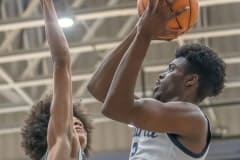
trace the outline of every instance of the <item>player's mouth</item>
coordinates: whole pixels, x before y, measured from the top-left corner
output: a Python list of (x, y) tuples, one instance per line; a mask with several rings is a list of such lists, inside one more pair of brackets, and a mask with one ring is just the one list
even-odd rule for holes
[(84, 131), (82, 127), (76, 126), (75, 129), (77, 132), (78, 133), (83, 133)]

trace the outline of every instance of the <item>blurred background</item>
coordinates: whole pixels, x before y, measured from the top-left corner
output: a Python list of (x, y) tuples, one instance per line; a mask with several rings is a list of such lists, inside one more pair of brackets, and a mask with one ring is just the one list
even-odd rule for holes
[[(95, 128), (93, 135), (93, 152), (90, 159), (95, 160), (109, 159), (120, 160), (127, 160), (131, 143), (132, 128), (105, 118), (101, 113), (101, 104), (92, 98), (86, 89), (86, 84), (94, 71), (97, 67), (105, 55), (121, 41), (134, 26), (138, 18), (136, 7), (136, 0), (56, 0), (56, 6), (59, 12), (60, 17), (64, 18), (61, 23), (71, 47), (72, 59), (73, 98), (77, 100), (81, 99), (94, 120)], [(28, 160), (20, 146), (20, 128), (32, 104), (51, 89), (52, 75), (52, 65), (43, 27), (44, 23), (42, 17), (42, 13), (39, 0), (0, 0), (0, 121), (0, 160)], [(240, 0), (200, 0), (200, 15), (197, 23), (193, 29), (176, 40), (171, 42), (156, 41), (151, 45), (138, 80), (136, 91), (139, 96), (151, 96), (152, 91), (152, 87), (159, 73), (163, 70), (173, 57), (175, 49), (185, 43), (196, 42), (200, 42), (216, 49), (227, 64), (227, 78), (226, 87), (221, 95), (215, 98), (210, 98), (205, 100), (202, 105), (203, 110), (211, 121), (214, 140), (211, 147), (207, 160), (240, 160), (240, 18), (239, 14), (240, 6)]]

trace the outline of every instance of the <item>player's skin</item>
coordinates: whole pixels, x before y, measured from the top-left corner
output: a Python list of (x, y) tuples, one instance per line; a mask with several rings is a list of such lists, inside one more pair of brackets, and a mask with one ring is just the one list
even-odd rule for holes
[(202, 151), (206, 144), (208, 126), (207, 121), (197, 105), (199, 102), (197, 95), (198, 79), (198, 75), (185, 73), (187, 61), (183, 58), (174, 59), (164, 73), (160, 74), (155, 86), (153, 98), (137, 98), (134, 95), (134, 89), (136, 84), (137, 76), (142, 64), (151, 41), (157, 35), (163, 35), (167, 34), (171, 35), (178, 34), (182, 30), (175, 30), (165, 27), (168, 20), (182, 13), (187, 9), (182, 9), (174, 13), (170, 12), (165, 6), (163, 0), (159, 0), (157, 6), (154, 6), (153, 0), (150, 0), (148, 7), (129, 36), (114, 50), (104, 59), (101, 65), (97, 70), (88, 84), (88, 88), (91, 94), (97, 99), (103, 102), (103, 114), (112, 119), (121, 122), (134, 125), (136, 127), (151, 131), (177, 134), (180, 142), (186, 147), (194, 153), (198, 153)]
[(69, 47), (63, 32), (58, 24), (56, 12), (54, 7), (53, 0), (41, 0), (41, 4), (43, 9), (45, 24), (47, 40), (48, 40), (50, 50), (53, 63), (53, 98), (50, 110), (50, 117), (47, 136), (48, 149), (48, 160), (77, 160), (79, 155), (80, 148), (85, 149), (87, 142), (87, 134), (84, 128), (83, 124), (80, 120), (73, 116), (72, 97), (71, 65)]

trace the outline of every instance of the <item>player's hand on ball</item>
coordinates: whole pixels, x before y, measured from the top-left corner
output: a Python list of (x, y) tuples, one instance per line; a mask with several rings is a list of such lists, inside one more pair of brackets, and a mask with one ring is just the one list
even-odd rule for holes
[(139, 20), (137, 26), (138, 33), (140, 33), (149, 38), (154, 39), (160, 39), (156, 37), (162, 36), (160, 37), (165, 37), (164, 40), (171, 40), (177, 37), (182, 31), (181, 29), (170, 29), (167, 25), (168, 21), (178, 16), (184, 12), (188, 10), (188, 8), (183, 8), (174, 12), (173, 12), (169, 9), (168, 5), (174, 2), (175, 0), (168, 1), (169, 4), (166, 3), (165, 0), (149, 0), (149, 2), (147, 8), (142, 15)]

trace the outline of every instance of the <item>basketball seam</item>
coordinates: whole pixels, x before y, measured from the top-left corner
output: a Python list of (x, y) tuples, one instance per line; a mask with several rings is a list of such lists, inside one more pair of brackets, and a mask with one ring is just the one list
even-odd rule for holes
[[(182, 29), (182, 27), (178, 19), (178, 17), (175, 17), (176, 21), (178, 25), (178, 27)], [(172, 12), (174, 12), (169, 3), (167, 3), (169, 2), (165, 0), (166, 3), (171, 11)]]
[(192, 14), (192, 3), (191, 2), (193, 1), (189, 0), (188, 0), (189, 2), (190, 9), (188, 10), (190, 11), (188, 25), (188, 30), (191, 26), (191, 22)]

